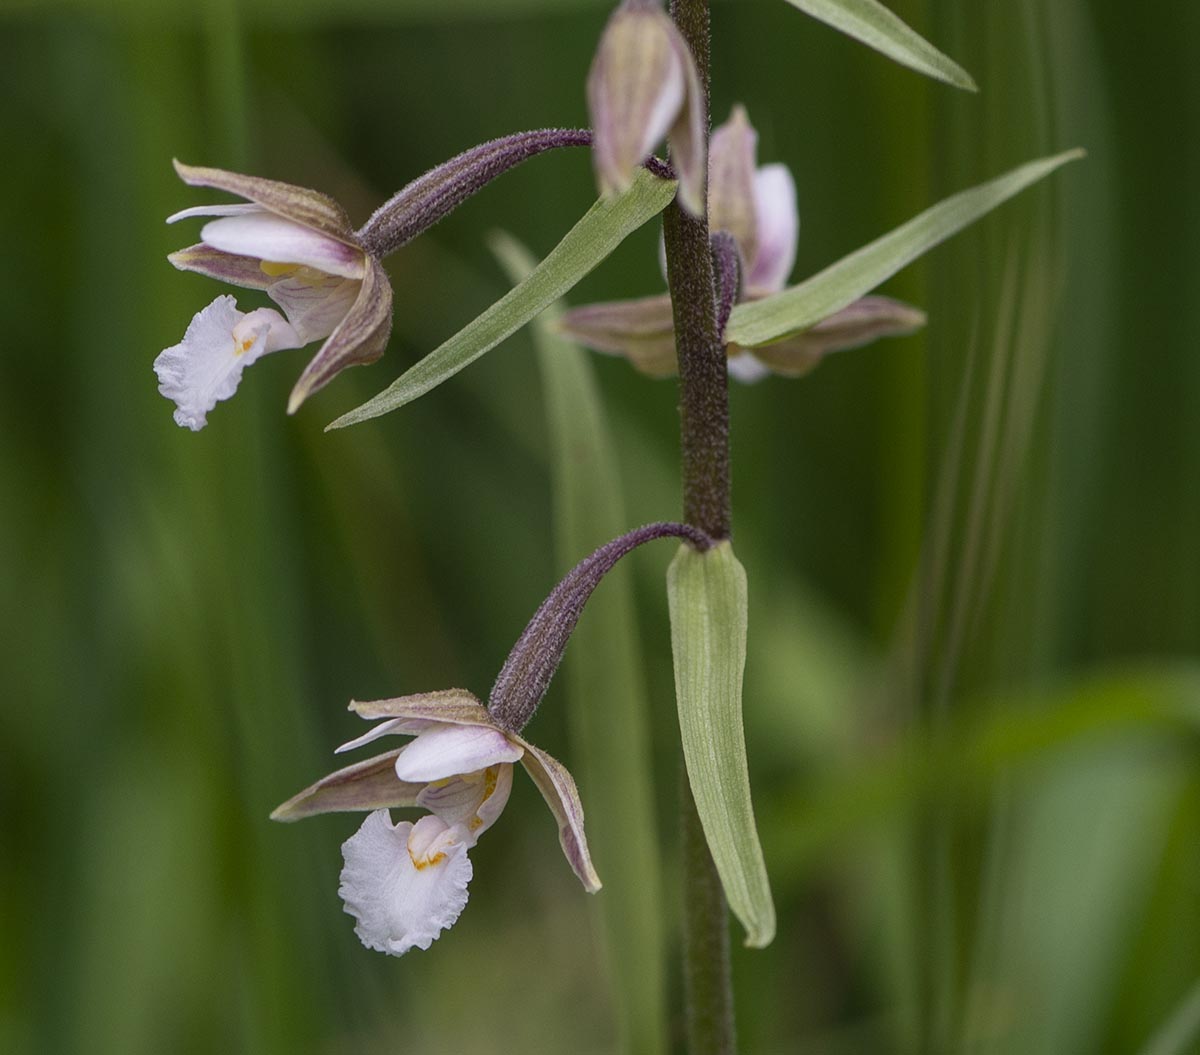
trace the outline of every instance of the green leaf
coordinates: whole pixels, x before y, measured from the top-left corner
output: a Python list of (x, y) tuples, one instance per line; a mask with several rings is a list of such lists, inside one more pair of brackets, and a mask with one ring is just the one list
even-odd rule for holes
[(674, 197), (676, 183), (655, 177), (642, 168), (630, 189), (616, 197), (598, 200), (541, 263), (511, 291), (370, 400), (334, 421), (328, 429), (340, 428), (383, 415), (410, 402), (434, 388), (506, 339), (562, 296), (610, 254), (630, 234), (664, 209)]
[[(618, 1051), (632, 1055), (660, 1055), (668, 1048), (660, 845), (656, 832), (647, 700), (629, 564), (621, 564), (607, 575), (578, 626), (564, 662), (573, 762), (587, 806), (589, 845), (605, 887), (596, 900), (619, 1031)], [(565, 572), (583, 555), (627, 529), (617, 455), (589, 353), (556, 332), (560, 307), (554, 304), (535, 320), (532, 327), (549, 421), (557, 565)], [(507, 235), (495, 235), (491, 246), (515, 283), (530, 273), (537, 262), (524, 247)]]
[(730, 906), (747, 931), (746, 945), (764, 948), (775, 935), (775, 914), (751, 801), (741, 702), (748, 611), (745, 573), (726, 540), (702, 554), (686, 545), (680, 548), (669, 569), (667, 579), (678, 712), (687, 773), (705, 836)]
[(1076, 149), (1025, 164), (995, 179), (947, 198), (889, 233), (863, 247), (796, 286), (757, 301), (735, 306), (725, 336), (729, 342), (750, 347), (767, 344), (807, 329), (877, 287), (908, 264), (1016, 194), (1071, 161), (1084, 156), (1084, 151)]
[(978, 91), (975, 82), (964, 69), (925, 40), (891, 11), (875, 0), (788, 0), (793, 6), (900, 63), (928, 76), (968, 91)]

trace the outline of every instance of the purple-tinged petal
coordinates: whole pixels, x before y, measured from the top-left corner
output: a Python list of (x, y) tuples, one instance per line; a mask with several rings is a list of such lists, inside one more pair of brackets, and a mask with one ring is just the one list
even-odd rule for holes
[(882, 337), (907, 335), (919, 329), (927, 322), (925, 313), (907, 304), (882, 296), (868, 296), (862, 298), (803, 332), (778, 342), (753, 348), (748, 351), (773, 372), (782, 376), (799, 377), (811, 371), (826, 355), (863, 346)]
[(587, 81), (588, 108), (594, 130), (593, 159), (602, 194), (617, 194), (630, 188), (636, 170), (676, 122), (686, 98), (688, 87), (684, 67), (679, 58), (679, 32), (656, 0), (626, 0), (613, 13), (604, 30)]
[(209, 222), (202, 228), (201, 236), (204, 243), (226, 252), (277, 263), (306, 265), (324, 273), (352, 279), (362, 278), (365, 270), (365, 255), (361, 250), (300, 224), (270, 212), (255, 211), (245, 214), (220, 218)]
[[(289, 321), (305, 343), (327, 338), (349, 313), (358, 297), (362, 281), (324, 274), (307, 267), (300, 267), (276, 277), (267, 288), (268, 296), (282, 307)], [(264, 265), (273, 271), (275, 265)]]
[(479, 772), (462, 775), (428, 784), (418, 797), (417, 805), (436, 815), (448, 825), (461, 827), (469, 835), (463, 839), (467, 846), (473, 846), (478, 839), (498, 818), (510, 796), (513, 768), (511, 764), (497, 764)]
[(317, 191), (273, 180), (213, 168), (190, 166), (175, 160), (174, 166), (181, 179), (189, 185), (208, 187), (235, 194), (261, 206), (276, 214), (354, 246), (358, 245), (348, 218), (340, 205), (331, 198)]
[(396, 761), (396, 774), (401, 780), (415, 782), (437, 781), (458, 775), (472, 773), (500, 763), (510, 763), (521, 759), (523, 749), (498, 730), (485, 726), (467, 725), (434, 725), (420, 733), (402, 749)]
[(665, 377), (674, 374), (677, 366), (670, 296), (662, 295), (631, 300), (600, 303), (571, 309), (564, 313), (558, 325), (563, 334), (595, 351), (624, 356), (640, 371), (654, 377)]
[(459, 840), (460, 832), (433, 816), (422, 817), (415, 825), (405, 821), (392, 826), (387, 810), (378, 810), (367, 817), (357, 833), (343, 844), (344, 867), (341, 873), (339, 891), (347, 913), (356, 919), (355, 933), (366, 947), (397, 956), (414, 947), (426, 948), (457, 920), (468, 899), (467, 887), (473, 873), (465, 844)]
[(486, 709), (475, 695), (464, 689), (448, 689), (374, 701), (351, 701), (349, 709), (364, 719), (397, 718), (426, 719), (432, 722), (460, 725), (480, 725), (492, 728), (494, 724)]
[(334, 753), (339, 754), (354, 750), (386, 735), (415, 735), (436, 724), (428, 720), (395, 718), (377, 723), (368, 732), (337, 747)]
[(565, 855), (573, 870), (588, 892), (598, 892), (602, 884), (593, 867), (585, 836), (583, 808), (575, 783), (568, 770), (550, 755), (519, 737), (514, 737), (524, 748), (522, 764), (538, 788), (558, 822), (560, 842)]
[(218, 217), (259, 213), (265, 211), (262, 206), (252, 203), (237, 203), (233, 204), (202, 205), (186, 208), (171, 215), (166, 219), (166, 224), (173, 224), (182, 220), (197, 217)]
[(159, 380), (159, 392), (177, 403), (174, 419), (178, 425), (197, 431), (206, 425), (206, 415), (217, 403), (234, 395), (244, 368), (268, 353), (298, 345), (294, 331), (279, 314), (271, 309), (259, 309), (249, 314), (240, 313), (233, 297), (225, 294), (195, 315), (180, 343), (165, 350), (155, 359), (154, 368)]
[(706, 119), (703, 91), (693, 56), (682, 36), (674, 30), (672, 43), (684, 76), (685, 94), (683, 105), (675, 122), (668, 132), (671, 160), (679, 180), (678, 198), (682, 206), (693, 215), (699, 217), (704, 216), (706, 200)]
[(276, 280), (262, 270), (261, 261), (257, 258), (227, 253), (203, 243), (200, 243), (168, 255), (168, 260), (180, 270), (197, 272), (220, 281), (246, 288), (265, 290)]
[(323, 387), (346, 367), (374, 362), (383, 355), (390, 335), (392, 323), (392, 291), (386, 272), (376, 259), (368, 257), (366, 273), (356, 299), (351, 309), (307, 366), (294, 387), (289, 399), (288, 414), (294, 413), (309, 395)]
[(755, 177), (755, 203), (757, 218), (757, 251), (746, 276), (747, 296), (761, 296), (783, 289), (794, 265), (799, 231), (799, 219), (794, 181), (789, 169), (783, 164), (777, 163), (761, 167)]
[(396, 776), (394, 767), (398, 749), (335, 771), (299, 793), (277, 808), (271, 815), (272, 820), (289, 822), (324, 813), (373, 810), (383, 808), (416, 806), (425, 785), (401, 782)]
[(708, 197), (709, 223), (711, 231), (725, 231), (733, 236), (747, 266), (754, 262), (757, 254), (758, 230), (755, 163), (757, 147), (757, 133), (751, 125), (744, 107), (735, 105), (727, 121), (714, 130), (709, 147), (709, 176)]

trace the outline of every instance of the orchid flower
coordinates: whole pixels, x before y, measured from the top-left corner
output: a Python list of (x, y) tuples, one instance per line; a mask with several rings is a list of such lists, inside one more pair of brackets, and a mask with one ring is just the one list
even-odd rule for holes
[[(356, 749), (387, 735), (408, 735), (414, 738), (404, 746), (334, 772), (293, 797), (271, 814), (274, 820), (291, 821), (325, 812), (371, 810), (357, 832), (342, 845), (344, 863), (339, 890), (346, 912), (356, 919), (355, 933), (366, 947), (397, 956), (414, 947), (425, 949), (457, 920), (467, 901), (467, 887), (473, 873), (468, 851), (501, 814), (511, 789), (513, 764), (519, 761), (535, 783), (558, 823), (560, 842), (566, 858), (588, 892), (596, 892), (601, 885), (591, 861), (583, 829), (583, 809), (571, 773), (548, 754), (497, 723), (472, 693), (454, 689), (366, 703), (353, 701), (349, 708), (361, 717), (379, 722), (366, 733), (337, 749), (341, 752)], [(416, 807), (426, 811), (418, 820), (391, 822), (390, 808)]]
[(606, 196), (628, 190), (638, 167), (647, 160), (656, 144), (667, 137), (679, 183), (679, 202), (694, 215), (702, 215), (704, 203), (704, 135), (706, 122), (702, 88), (693, 55), (671, 17), (664, 11), (660, 0), (624, 0), (612, 13), (603, 33), (587, 81), (588, 110), (594, 130), (593, 159), (600, 188)]
[(391, 330), (393, 294), (380, 260), (363, 247), (339, 204), (317, 191), (258, 177), (174, 163), (179, 176), (188, 184), (228, 191), (247, 200), (243, 203), (186, 208), (168, 218), (169, 223), (200, 216), (210, 218), (201, 231), (201, 242), (168, 257), (178, 269), (195, 271), (240, 287), (264, 291), (283, 311), (262, 307), (246, 313), (238, 309), (234, 296), (222, 295), (195, 315), (181, 342), (163, 351), (154, 362), (160, 393), (176, 402), (175, 422), (195, 431), (204, 427), (209, 410), (234, 394), (245, 368), (266, 354), (323, 340), (322, 346), (303, 371), (289, 398), (288, 413), (294, 413), (306, 398), (348, 366), (373, 362), (383, 354)]
[[(757, 166), (757, 135), (742, 105), (735, 106), (728, 121), (714, 130), (709, 147), (707, 207), (711, 231), (731, 235), (737, 251), (741, 298), (753, 301), (784, 289), (795, 262), (799, 223), (794, 180), (788, 168), (780, 163)], [(865, 296), (800, 333), (773, 344), (752, 348), (726, 343), (730, 375), (745, 382), (757, 381), (770, 373), (799, 377), (814, 368), (828, 353), (862, 346), (880, 337), (907, 334), (925, 325), (925, 313), (889, 297)], [(559, 326), (566, 335), (595, 351), (626, 356), (636, 369), (651, 376), (664, 377), (677, 372), (671, 297), (664, 295), (588, 305), (566, 311)]]

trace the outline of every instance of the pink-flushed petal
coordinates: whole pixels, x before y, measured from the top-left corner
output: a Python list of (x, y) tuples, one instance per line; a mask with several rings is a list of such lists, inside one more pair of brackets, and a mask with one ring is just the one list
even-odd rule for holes
[(281, 264), (305, 265), (325, 273), (353, 279), (362, 278), (366, 268), (366, 258), (363, 251), (315, 230), (270, 212), (256, 211), (245, 214), (220, 218), (203, 225), (201, 236), (204, 243), (226, 252)]
[(387, 735), (415, 735), (434, 724), (428, 720), (395, 718), (378, 723), (365, 733), (341, 745), (335, 749), (335, 754), (344, 753), (358, 748)]
[(339, 204), (331, 198), (317, 191), (278, 181), (213, 168), (190, 166), (176, 160), (173, 165), (181, 179), (189, 185), (208, 187), (238, 195), (279, 215), (354, 246), (358, 245), (348, 218)]
[(383, 808), (416, 806), (425, 785), (402, 782), (396, 777), (394, 767), (399, 748), (335, 771), (299, 793), (277, 808), (271, 815), (272, 820), (289, 822), (328, 812), (367, 811)]
[(262, 270), (261, 261), (256, 258), (227, 253), (204, 244), (200, 243), (168, 255), (168, 259), (177, 269), (196, 272), (226, 283), (252, 289), (266, 290), (276, 280)]
[(288, 413), (294, 413), (310, 395), (327, 384), (343, 370), (351, 366), (368, 364), (380, 358), (386, 349), (392, 326), (392, 291), (387, 274), (377, 259), (367, 257), (367, 269), (356, 299), (350, 310), (307, 366), (289, 396)]
[(170, 215), (166, 220), (166, 224), (172, 224), (185, 219), (200, 217), (217, 217), (239, 215), (268, 211), (261, 206), (253, 203), (238, 203), (234, 204), (205, 205), (186, 208)]
[(465, 843), (456, 840), (459, 833), (434, 816), (423, 817), (415, 824), (403, 821), (393, 826), (386, 809), (370, 813), (356, 834), (342, 845), (345, 864), (341, 872), (339, 890), (346, 912), (356, 919), (355, 933), (366, 947), (399, 957), (413, 947), (426, 948), (457, 920), (468, 899), (467, 886), (473, 874)]
[(260, 309), (247, 315), (239, 311), (233, 296), (223, 295), (195, 315), (180, 343), (165, 350), (155, 359), (154, 368), (159, 380), (159, 392), (177, 404), (174, 419), (178, 425), (197, 431), (206, 425), (206, 415), (217, 403), (234, 395), (245, 368), (267, 353), (296, 346), (294, 333), (284, 319), (271, 309)]
[(631, 185), (636, 169), (668, 132), (684, 103), (687, 85), (674, 39), (678, 32), (659, 4), (628, 0), (615, 10), (604, 29), (587, 81), (588, 108), (594, 132), (593, 157), (600, 189), (607, 194), (622, 192)]
[(870, 296), (861, 298), (801, 333), (778, 342), (750, 349), (750, 353), (774, 373), (790, 377), (800, 377), (811, 371), (829, 354), (861, 347), (883, 337), (907, 335), (921, 328), (926, 322), (925, 312), (899, 301), (881, 296)]
[(639, 371), (654, 377), (672, 376), (677, 369), (671, 299), (665, 295), (632, 300), (600, 303), (567, 310), (559, 321), (559, 328), (565, 335), (596, 351), (626, 357)]
[(399, 718), (423, 719), (445, 724), (494, 726), (491, 718), (486, 709), (475, 695), (467, 690), (455, 688), (374, 701), (351, 701), (349, 709), (364, 719)]
[(749, 268), (745, 283), (748, 296), (761, 296), (784, 289), (794, 265), (799, 232), (799, 218), (794, 180), (787, 166), (778, 163), (760, 167), (755, 177), (755, 199), (757, 219), (757, 252)]
[(747, 266), (757, 258), (758, 226), (756, 196), (756, 170), (757, 134), (750, 123), (745, 108), (736, 104), (727, 121), (713, 131), (709, 149), (708, 209), (710, 229), (714, 231), (726, 231), (734, 237), (743, 261)]
[(434, 725), (418, 734), (401, 752), (396, 761), (396, 774), (401, 780), (413, 782), (429, 782), (478, 771), (499, 763), (514, 762), (521, 758), (523, 749), (498, 730), (486, 726)]
[(361, 281), (323, 274), (310, 268), (302, 267), (271, 282), (267, 289), (268, 296), (282, 307), (290, 323), (306, 343), (328, 337), (349, 313), (357, 299), (361, 288)]
[(583, 807), (573, 778), (564, 766), (547, 753), (519, 737), (514, 737), (524, 749), (522, 764), (538, 788), (558, 823), (560, 843), (569, 864), (588, 892), (596, 892), (603, 886), (592, 864), (585, 836)]
[(668, 132), (671, 160), (679, 180), (678, 198), (682, 207), (699, 218), (705, 214), (707, 165), (706, 148), (706, 118), (703, 91), (693, 56), (684, 39), (673, 26), (672, 44), (684, 76), (685, 98), (676, 120)]
[(448, 825), (461, 827), (470, 835), (465, 844), (472, 847), (478, 839), (498, 818), (508, 800), (511, 791), (513, 768), (511, 763), (501, 763), (475, 773), (461, 775), (426, 785), (418, 797), (417, 805), (436, 815)]

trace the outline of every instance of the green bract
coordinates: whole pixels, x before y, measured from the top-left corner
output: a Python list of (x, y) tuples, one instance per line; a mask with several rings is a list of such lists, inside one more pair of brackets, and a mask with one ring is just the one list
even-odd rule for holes
[(798, 285), (752, 303), (735, 306), (725, 333), (727, 341), (750, 347), (765, 345), (804, 330), (868, 293), (912, 261), (1057, 168), (1085, 155), (1077, 149), (1023, 165), (993, 180), (947, 198), (882, 237), (861, 248)]
[(775, 935), (775, 913), (752, 807), (742, 718), (741, 696), (747, 633), (747, 590), (745, 573), (727, 540), (702, 553), (682, 545), (668, 571), (667, 581), (678, 710), (687, 774), (705, 836), (730, 906), (746, 930), (747, 946), (766, 947)]
[(876, 0), (787, 0), (795, 7), (898, 62), (930, 77), (969, 91), (977, 91), (976, 83), (964, 69), (925, 40), (891, 11)]
[(642, 168), (630, 189), (616, 197), (598, 200), (525, 280), (369, 401), (334, 421), (328, 428), (340, 428), (383, 415), (410, 402), (434, 388), (506, 339), (573, 287), (615, 249), (630, 234), (664, 209), (675, 196), (676, 183), (653, 176)]

